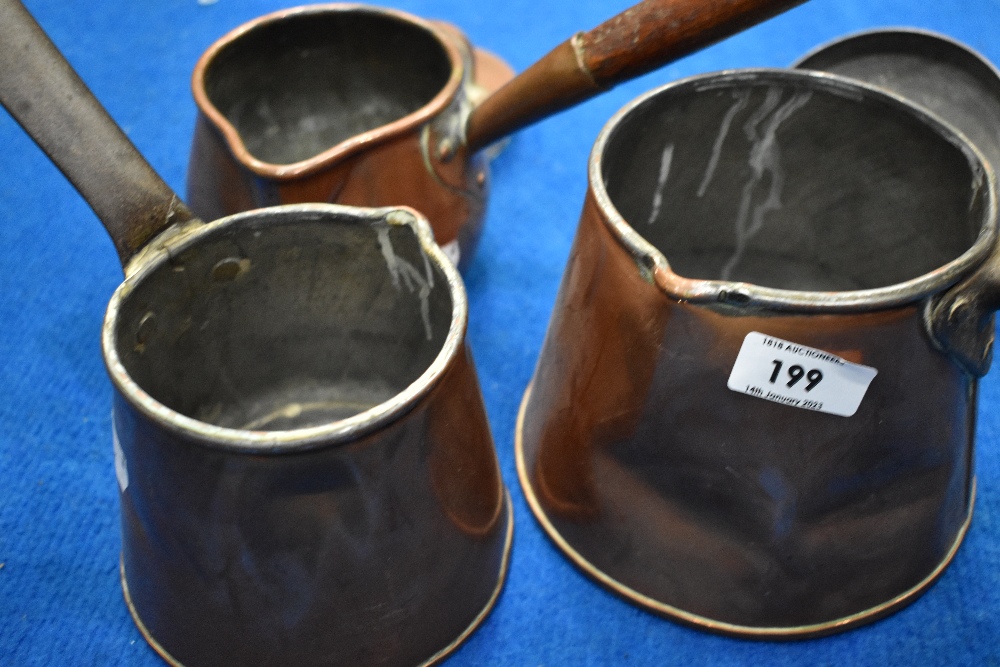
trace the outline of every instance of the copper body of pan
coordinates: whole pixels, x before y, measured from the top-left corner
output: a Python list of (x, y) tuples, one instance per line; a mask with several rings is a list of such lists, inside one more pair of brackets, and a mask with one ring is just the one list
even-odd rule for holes
[(114, 388), (114, 445), (122, 515), (122, 583), (129, 608), (146, 639), (171, 665), (408, 665), (437, 663), (480, 624), (496, 600), (506, 573), (512, 538), (511, 508), (502, 482), (472, 360), (465, 343), (467, 304), (461, 280), (419, 213), (403, 208), (362, 209), (309, 203), (261, 210), (204, 223), (194, 217), (142, 159), (18, 1), (0, 1), (0, 101), (59, 166), (98, 214), (114, 241), (127, 276), (108, 305), (102, 335), (104, 357)]
[(423, 212), (431, 222), (437, 240), (463, 268), (477, 245), (484, 213), (490, 176), (485, 148), (516, 129), (774, 15), (803, 0), (741, 0), (720, 5), (697, 0), (646, 0), (590, 32), (577, 34), (511, 82), (509, 69), (493, 55), (471, 47), (459, 31), (446, 24), (425, 21), (398, 11), (353, 4), (316, 5), (281, 11), (240, 26), (210, 47), (195, 68), (192, 85), (199, 112), (189, 167), (188, 198), (194, 212), (207, 219), (278, 203), (327, 202), (366, 206), (408, 205)]
[(474, 104), (512, 77), (514, 73), (491, 54), (471, 48), (460, 32), (395, 10), (355, 5), (317, 5), (276, 12), (240, 27), (215, 43), (199, 60), (191, 84), (199, 110), (188, 173), (188, 202), (201, 218), (211, 219), (271, 204), (305, 202), (333, 202), (363, 206), (415, 203), (434, 221), (436, 232), (453, 258), (460, 261), (461, 248), (473, 248), (480, 229), (488, 186), (488, 163), (483, 153), (453, 160), (437, 146)]
[[(788, 638), (832, 633), (879, 617), (914, 599), (934, 581), (954, 555), (970, 522), (974, 493), (973, 449), (977, 378), (988, 369), (992, 351), (992, 308), (997, 307), (996, 194), (992, 171), (976, 149), (946, 124), (897, 97), (842, 77), (795, 71), (748, 70), (696, 77), (646, 94), (622, 110), (603, 130), (591, 155), (589, 192), (535, 375), (522, 403), (516, 442), (519, 474), (533, 512), (560, 549), (594, 579), (642, 607), (699, 627), (738, 636)], [(830, 366), (868, 378), (852, 412), (831, 413), (816, 397), (833, 376)], [(733, 380), (746, 350), (766, 372), (745, 384)], [(829, 385), (831, 401), (847, 395), (846, 385)]]

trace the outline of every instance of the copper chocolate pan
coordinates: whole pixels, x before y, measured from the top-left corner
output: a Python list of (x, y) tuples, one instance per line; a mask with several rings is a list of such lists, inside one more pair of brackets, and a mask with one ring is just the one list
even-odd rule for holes
[(457, 29), (392, 10), (353, 4), (313, 5), (270, 14), (235, 29), (209, 48), (194, 69), (192, 85), (199, 111), (188, 174), (188, 200), (196, 214), (208, 219), (278, 203), (329, 202), (366, 206), (409, 205), (426, 214), (438, 241), (461, 267), (469, 260), (479, 238), (488, 190), (488, 146), (517, 129), (779, 13), (804, 0), (738, 0), (721, 4), (697, 0), (645, 0), (591, 31), (575, 35), (516, 78), (503, 85), (511, 72), (495, 56), (471, 47)]
[(147, 641), (172, 665), (418, 665), (440, 661), (477, 627), (497, 599), (507, 568), (513, 525), (472, 360), (465, 343), (467, 303), (459, 274), (435, 243), (425, 219), (410, 209), (305, 204), (271, 208), (204, 223), (198, 220), (144, 161), (19, 2), (0, 0), (0, 101), (57, 164), (97, 212), (115, 243), (127, 276), (109, 302), (102, 333), (103, 354), (114, 388), (114, 445), (122, 515), (122, 584), (130, 611)]
[(744, 70), (695, 77), (652, 91), (629, 104), (605, 126), (590, 157), (589, 192), (536, 371), (522, 403), (516, 441), (519, 477), (532, 510), (556, 545), (588, 575), (641, 607), (708, 630), (749, 637), (790, 638), (833, 633), (877, 618), (913, 600), (936, 580), (956, 552), (971, 519), (975, 486), (973, 460), (977, 380), (989, 367), (1000, 282), (994, 173), (977, 149), (948, 124), (894, 95), (836, 75), (790, 70)]

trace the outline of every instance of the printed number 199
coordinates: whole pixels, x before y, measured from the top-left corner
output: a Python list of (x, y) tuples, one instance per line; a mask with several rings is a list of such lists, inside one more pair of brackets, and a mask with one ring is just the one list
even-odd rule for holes
[[(785, 385), (790, 388), (800, 381), (804, 375), (808, 382), (805, 387), (805, 391), (811, 391), (823, 378), (823, 373), (818, 369), (813, 369), (806, 372), (802, 366), (796, 364), (791, 366), (787, 369), (787, 373), (789, 380)], [(783, 362), (779, 360), (773, 360), (774, 369), (770, 377), (769, 381), (772, 385), (777, 381), (783, 365)]]

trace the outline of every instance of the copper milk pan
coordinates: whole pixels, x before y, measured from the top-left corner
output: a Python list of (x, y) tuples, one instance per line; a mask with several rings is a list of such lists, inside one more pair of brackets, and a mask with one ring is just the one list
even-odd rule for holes
[[(977, 379), (990, 366), (993, 308), (997, 306), (996, 193), (992, 171), (977, 150), (947, 124), (893, 95), (838, 76), (798, 71), (744, 70), (695, 77), (648, 93), (618, 112), (598, 137), (589, 165), (590, 189), (534, 377), (522, 403), (516, 442), (520, 481), (534, 513), (561, 551), (597, 581), (646, 609), (713, 631), (752, 637), (801, 637), (835, 632), (877, 618), (913, 600), (935, 580), (956, 552), (970, 521), (974, 494), (973, 451)], [(977, 348), (953, 348), (950, 341), (975, 338)]]
[(503, 63), (481, 50), (472, 49), (457, 30), (394, 10), (351, 4), (314, 5), (270, 14), (237, 28), (210, 47), (195, 68), (192, 85), (199, 112), (188, 173), (188, 199), (197, 215), (208, 219), (278, 203), (329, 202), (366, 206), (409, 205), (428, 215), (439, 243), (463, 267), (479, 238), (488, 190), (488, 152), (480, 151), (510, 132), (761, 21), (804, 0), (738, 0), (721, 4), (697, 0), (646, 0), (591, 31), (575, 35), (494, 94), (484, 97), (507, 78)]
[(0, 4), (0, 101), (47, 152), (97, 212), (115, 242), (127, 276), (109, 303), (101, 340), (114, 390), (114, 439), (122, 515), (122, 583), (131, 613), (148, 642), (172, 665), (408, 665), (436, 663), (477, 627), (496, 599), (506, 571), (513, 526), (471, 357), (465, 345), (466, 298), (458, 273), (434, 243), (427, 223), (411, 209), (362, 209), (318, 204), (277, 207), (202, 224), (141, 158), (18, 1), (2, 0)]

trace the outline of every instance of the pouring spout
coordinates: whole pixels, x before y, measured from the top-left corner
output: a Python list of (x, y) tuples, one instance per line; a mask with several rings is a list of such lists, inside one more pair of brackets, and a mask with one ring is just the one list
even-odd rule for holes
[(474, 152), (515, 131), (588, 99), (618, 84), (639, 76), (739, 32), (800, 4), (806, 0), (728, 0), (721, 2), (709, 2), (705, 0), (645, 0), (588, 32), (579, 33), (559, 46), (495, 93), (472, 112), (466, 126), (466, 145)]

